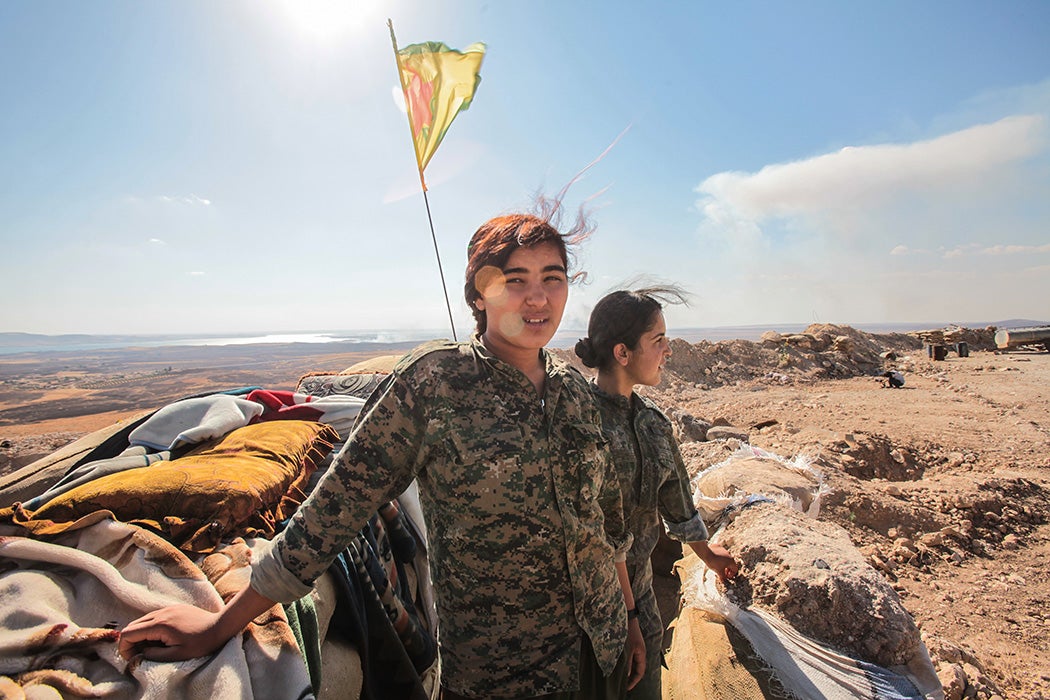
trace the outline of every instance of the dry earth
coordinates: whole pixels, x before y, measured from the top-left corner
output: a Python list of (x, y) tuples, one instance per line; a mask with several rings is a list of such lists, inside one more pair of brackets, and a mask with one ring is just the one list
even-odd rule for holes
[[(940, 362), (929, 358), (921, 341), (910, 335), (870, 335), (847, 327), (812, 326), (803, 334), (783, 337), (771, 332), (763, 341), (675, 342), (663, 384), (646, 392), (677, 420), (683, 442), (704, 437), (708, 423), (738, 437), (690, 446), (712, 463), (722, 460), (740, 439), (786, 457), (809, 455), (831, 490), (824, 498), (820, 517), (844, 527), (857, 548), (888, 578), (917, 622), (951, 697), (996, 697), (1030, 700), (1050, 698), (1050, 356), (1041, 351), (995, 352), (990, 329), (967, 331), (968, 357), (953, 352)], [(0, 474), (90, 431), (196, 391), (254, 384), (288, 389), (307, 371), (338, 370), (368, 356), (392, 352), (386, 345), (380, 350), (325, 354), (240, 348), (241, 357), (146, 357), (146, 351), (46, 365), (24, 360), (0, 362)], [(907, 376), (904, 389), (883, 389), (874, 375), (892, 365)], [(674, 581), (665, 576), (658, 580), (672, 614)]]
[(277, 390), (293, 390), (302, 375), (312, 372), (336, 372), (375, 356), (410, 349), (412, 343), (396, 344), (333, 343), (329, 344), (303, 344), (135, 348), (74, 353), (58, 352), (0, 356), (0, 474), (10, 472), (85, 434), (196, 393), (256, 386)]

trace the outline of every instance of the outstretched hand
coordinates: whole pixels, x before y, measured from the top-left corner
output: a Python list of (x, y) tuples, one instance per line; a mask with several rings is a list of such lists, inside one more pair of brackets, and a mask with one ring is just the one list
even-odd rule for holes
[(739, 571), (739, 564), (725, 548), (717, 544), (710, 544), (710, 550), (711, 554), (710, 559), (705, 562), (718, 576), (721, 582), (724, 583), (735, 578)]
[(127, 660), (139, 655), (148, 660), (163, 661), (181, 661), (210, 654), (222, 646), (228, 639), (217, 633), (219, 613), (206, 611), (190, 605), (175, 605), (151, 612), (128, 624), (120, 633), (118, 648), (122, 657)]
[(722, 545), (705, 541), (689, 543), (693, 550), (708, 567), (715, 572), (721, 582), (725, 583), (735, 578), (739, 571), (739, 564), (729, 552)]

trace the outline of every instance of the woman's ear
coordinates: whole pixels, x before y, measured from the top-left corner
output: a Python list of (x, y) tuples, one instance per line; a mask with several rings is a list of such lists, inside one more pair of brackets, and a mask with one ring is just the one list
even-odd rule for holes
[(484, 299), (479, 296), (474, 302), (474, 307), (480, 311), (484, 311), (485, 309)]
[(617, 363), (625, 367), (630, 359), (629, 350), (625, 344), (626, 343), (619, 343), (613, 347), (612, 354)]

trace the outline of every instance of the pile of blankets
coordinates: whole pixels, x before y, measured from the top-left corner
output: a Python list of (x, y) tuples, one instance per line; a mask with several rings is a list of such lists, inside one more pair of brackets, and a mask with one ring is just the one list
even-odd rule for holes
[[(325, 396), (253, 388), (188, 398), (165, 406), (84, 457), (44, 491), (0, 511), (0, 697), (221, 698), (314, 698), (322, 685), (322, 630), (337, 634), (354, 648), (361, 661), (360, 698), (427, 697), (436, 683), (436, 626), (425, 560), (425, 537), (412, 493), (381, 508), (325, 575), (338, 600), (328, 601), (326, 618), (319, 621), (311, 596), (292, 606), (275, 605), (213, 656), (177, 664), (120, 658), (116, 643), (119, 629), (146, 612), (180, 602), (215, 611), (249, 581), (251, 550), (274, 535), (302, 501), (345, 438), (364, 403), (364, 396), (330, 392)], [(375, 383), (354, 381), (357, 388)]]

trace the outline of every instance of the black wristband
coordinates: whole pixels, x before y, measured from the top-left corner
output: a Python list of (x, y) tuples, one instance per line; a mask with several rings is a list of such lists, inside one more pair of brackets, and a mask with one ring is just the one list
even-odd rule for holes
[(634, 607), (627, 610), (627, 621), (638, 618), (639, 613), (636, 607)]

